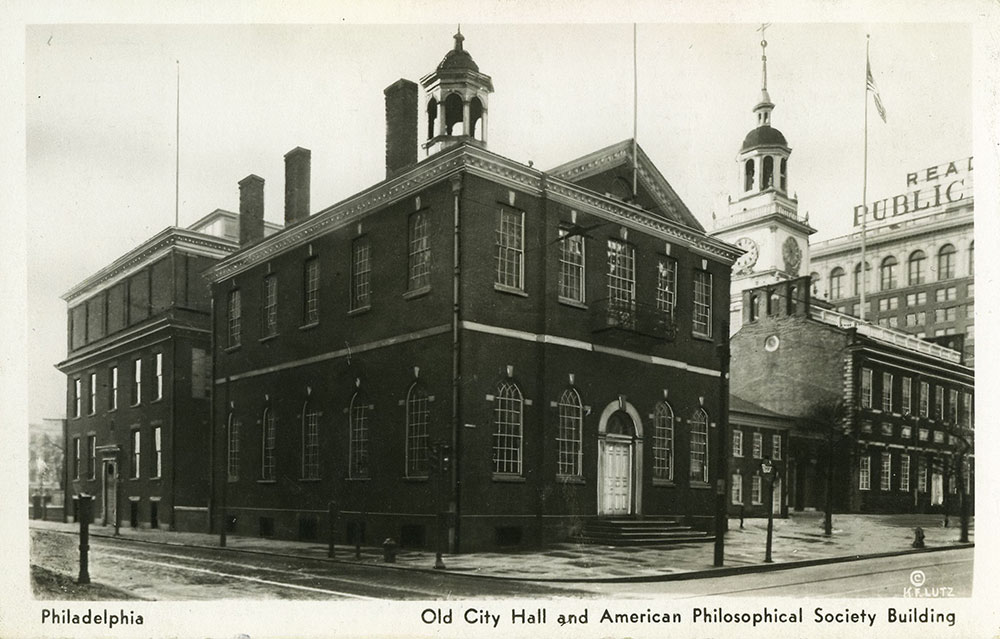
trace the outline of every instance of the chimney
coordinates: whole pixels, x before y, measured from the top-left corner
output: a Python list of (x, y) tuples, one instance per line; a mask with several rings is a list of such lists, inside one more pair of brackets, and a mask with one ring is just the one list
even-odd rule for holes
[(285, 154), (285, 228), (309, 217), (310, 193), (310, 175), (311, 151), (301, 147), (297, 147)]
[(390, 179), (417, 162), (418, 142), (418, 88), (416, 83), (405, 79), (400, 79), (384, 90), (386, 115), (386, 178)]
[(259, 241), (264, 237), (264, 179), (252, 173), (239, 182), (240, 195), (239, 210), (239, 235), (241, 248)]

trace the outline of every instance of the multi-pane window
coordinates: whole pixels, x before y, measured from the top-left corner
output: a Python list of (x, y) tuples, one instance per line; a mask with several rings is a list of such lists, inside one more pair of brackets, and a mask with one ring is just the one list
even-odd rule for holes
[(671, 258), (662, 258), (658, 261), (657, 270), (657, 309), (669, 317), (673, 317), (676, 305), (677, 271), (677, 261)]
[(709, 478), (708, 449), (708, 415), (703, 409), (697, 409), (691, 419), (690, 430), (690, 469), (689, 480), (696, 482), (708, 482)]
[(911, 286), (923, 284), (925, 280), (924, 267), (926, 256), (922, 250), (918, 250), (910, 255), (908, 262), (908, 284)]
[(752, 434), (752, 457), (755, 459), (761, 459), (763, 456), (763, 439), (761, 433), (756, 432)]
[(73, 440), (73, 475), (75, 479), (80, 479), (81, 452), (81, 446), (79, 437), (75, 437)]
[(955, 259), (956, 251), (953, 245), (947, 244), (939, 250), (938, 257), (938, 267), (937, 280), (943, 280), (955, 277)]
[(77, 377), (74, 381), (73, 404), (73, 417), (77, 418), (81, 416), (82, 388), (82, 380)]
[(371, 248), (368, 236), (363, 236), (354, 239), (352, 246), (351, 279), (351, 310), (356, 310), (370, 306), (371, 300)]
[(261, 466), (261, 479), (266, 480), (275, 480), (276, 476), (275, 471), (276, 433), (276, 418), (273, 411), (268, 407), (263, 414), (261, 434), (262, 447)]
[(410, 388), (407, 396), (406, 405), (406, 470), (407, 476), (426, 476), (428, 472), (428, 453), (430, 416), (428, 395), (421, 385), (414, 383)]
[(939, 385), (935, 387), (935, 397), (934, 418), (940, 420), (944, 418), (944, 394), (945, 388)]
[(228, 447), (227, 456), (227, 473), (229, 481), (236, 481), (239, 477), (240, 443), (240, 423), (231, 412), (228, 417), (227, 430)]
[(152, 477), (157, 478), (161, 477), (162, 469), (162, 435), (160, 425), (153, 428), (153, 447), (152, 470)]
[(118, 406), (118, 390), (119, 386), (118, 375), (118, 366), (112, 366), (109, 373), (110, 381), (109, 404), (109, 410), (116, 410)]
[(895, 296), (891, 297), (882, 298), (878, 300), (878, 309), (880, 312), (884, 312), (898, 309), (898, 297)]
[(277, 306), (278, 302), (277, 293), (277, 274), (272, 274), (264, 277), (262, 283), (261, 329), (261, 337), (269, 337), (277, 334)]
[(897, 287), (897, 268), (898, 260), (893, 256), (887, 256), (882, 262), (880, 268), (880, 290), (889, 290)]
[(560, 299), (581, 303), (585, 302), (585, 247), (584, 236), (580, 234), (569, 235), (569, 230), (560, 227), (559, 232), (560, 239), (558, 295)]
[(97, 394), (97, 377), (96, 373), (89, 373), (89, 389), (88, 414), (93, 414), (96, 412)]
[(319, 422), (320, 412), (313, 406), (308, 403), (304, 406), (302, 421), (302, 479), (319, 479)]
[(313, 324), (319, 321), (319, 293), (320, 267), (318, 258), (313, 257), (305, 261), (303, 272), (303, 324), (308, 325)]
[(867, 286), (868, 274), (871, 270), (870, 264), (865, 263), (865, 276), (863, 280), (862, 275), (861, 264), (859, 263), (855, 266), (854, 275), (854, 295), (861, 295), (862, 285), (865, 284), (865, 290), (868, 290)]
[(735, 457), (743, 457), (743, 432), (740, 430), (733, 430), (732, 455)]
[(961, 426), (970, 427), (972, 424), (972, 394), (963, 391), (962, 396), (962, 402), (960, 420)]
[(882, 409), (886, 412), (892, 412), (893, 408), (893, 374), (884, 371), (882, 378)]
[(155, 379), (154, 400), (162, 399), (163, 395), (163, 353), (156, 353), (154, 362), (155, 364)]
[(414, 291), (430, 287), (431, 259), (429, 220), (427, 214), (423, 212), (417, 212), (410, 215), (408, 227), (408, 290)]
[(864, 408), (871, 408), (873, 399), (872, 394), (872, 370), (867, 368), (862, 368), (861, 383), (861, 406)]
[(133, 362), (132, 397), (132, 401), (133, 405), (137, 405), (141, 403), (142, 389), (142, 359), (135, 359)]
[(891, 488), (891, 454), (885, 451), (881, 456), (880, 483), (880, 490), (885, 491), (889, 491)]
[(523, 399), (520, 391), (517, 386), (510, 382), (504, 381), (499, 385), (497, 394), (495, 398), (494, 421), (493, 456), (494, 472), (506, 474), (522, 474), (522, 414)]
[(241, 318), (241, 297), (239, 289), (235, 289), (228, 292), (227, 313), (228, 335), (228, 347), (232, 348), (240, 345), (241, 341), (241, 329), (242, 325)]
[(871, 459), (869, 455), (862, 455), (859, 460), (859, 490), (870, 490), (871, 486)]
[(582, 476), (582, 445), (583, 405), (578, 393), (575, 389), (569, 388), (562, 393), (558, 402), (559, 422), (557, 442), (558, 452), (558, 474), (564, 476)]
[(937, 289), (935, 292), (935, 301), (938, 302), (953, 301), (957, 299), (957, 287), (953, 286)]
[(917, 306), (926, 304), (927, 300), (927, 295), (926, 291), (916, 293), (910, 293), (906, 295), (906, 302), (908, 307)]
[(131, 430), (131, 460), (130, 477), (134, 479), (140, 477), (141, 432), (138, 430)]
[(920, 382), (919, 414), (920, 417), (929, 417), (929, 402), (930, 398), (929, 387), (929, 382)]
[(498, 213), (495, 241), (496, 245), (496, 283), (501, 286), (523, 290), (524, 259), (524, 217), (522, 212), (502, 209)]
[(741, 473), (737, 472), (732, 474), (731, 479), (731, 503), (735, 505), (743, 505), (743, 482)]
[(762, 478), (760, 474), (755, 474), (752, 476), (751, 489), (751, 504), (758, 505), (763, 503), (762, 490)]
[(89, 478), (92, 480), (96, 478), (97, 460), (96, 449), (96, 435), (89, 435), (87, 438), (88, 464)]
[(653, 422), (654, 427), (653, 450), (654, 466), (653, 477), (665, 480), (672, 480), (674, 476), (674, 414), (670, 406), (665, 402), (659, 402), (654, 409)]
[(900, 458), (900, 479), (899, 490), (907, 493), (910, 489), (910, 458), (909, 454), (903, 453)]
[(833, 300), (841, 299), (844, 295), (843, 282), (845, 274), (844, 269), (840, 267), (836, 267), (831, 271), (830, 278), (830, 298)]
[(901, 396), (902, 404), (901, 409), (904, 414), (912, 413), (912, 381), (910, 377), (903, 377), (901, 381)]
[(367, 403), (366, 398), (359, 393), (355, 393), (351, 401), (349, 409), (349, 474), (351, 478), (365, 478), (370, 476), (370, 439), (369, 424), (371, 416), (372, 406)]
[(780, 460), (782, 457), (782, 440), (780, 434), (772, 434), (771, 455), (772, 459), (776, 460)]
[(609, 319), (614, 318), (616, 324), (628, 327), (634, 326), (635, 318), (636, 287), (635, 282), (635, 247), (618, 239), (609, 239), (607, 247), (608, 271), (608, 307)]
[(949, 421), (953, 424), (958, 424), (959, 409), (958, 398), (959, 397), (958, 390), (954, 389), (949, 389), (949, 398), (948, 409)]
[(926, 311), (919, 311), (914, 313), (907, 313), (905, 317), (905, 322), (907, 327), (923, 326), (926, 322)]
[(696, 270), (694, 274), (694, 302), (692, 327), (695, 334), (711, 338), (712, 300), (712, 275), (706, 271)]
[(939, 323), (944, 322), (951, 322), (955, 321), (957, 316), (956, 307), (950, 307), (946, 308), (935, 309), (935, 321)]
[(928, 470), (927, 460), (923, 457), (918, 457), (917, 488), (916, 486), (918, 492), (927, 492)]

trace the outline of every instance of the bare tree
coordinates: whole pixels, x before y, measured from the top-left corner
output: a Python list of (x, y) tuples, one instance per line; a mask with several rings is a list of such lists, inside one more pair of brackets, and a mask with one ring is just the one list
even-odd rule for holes
[(841, 398), (823, 400), (814, 404), (807, 414), (799, 429), (817, 436), (823, 443), (825, 466), (824, 536), (832, 536), (833, 485), (834, 463), (836, 452), (843, 442), (852, 439), (853, 431), (847, 418), (849, 412)]

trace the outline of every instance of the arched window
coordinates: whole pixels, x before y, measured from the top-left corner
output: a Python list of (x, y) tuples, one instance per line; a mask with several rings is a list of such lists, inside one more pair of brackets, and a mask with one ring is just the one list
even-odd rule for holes
[(444, 99), (445, 125), (445, 134), (459, 136), (465, 134), (464, 128), (464, 104), (462, 99), (457, 93), (451, 93)]
[(782, 158), (780, 161), (780, 190), (783, 192), (787, 191), (787, 158)]
[(302, 418), (302, 479), (319, 479), (319, 421), (320, 413), (311, 403), (307, 402), (303, 405)]
[(798, 291), (796, 286), (790, 286), (788, 290), (788, 314), (792, 315), (796, 312), (797, 304), (797, 299)]
[(227, 420), (227, 439), (228, 443), (227, 458), (227, 473), (229, 481), (236, 481), (239, 477), (239, 439), (240, 423), (235, 417), (234, 413), (229, 413)]
[(694, 482), (708, 483), (709, 479), (708, 446), (708, 417), (704, 409), (699, 408), (695, 410), (690, 422), (690, 462), (689, 481)]
[(572, 476), (577, 477), (582, 475), (582, 447), (583, 405), (578, 393), (574, 388), (568, 388), (561, 395), (558, 403), (559, 423), (557, 439), (558, 451), (558, 474), (562, 476)]
[(915, 285), (923, 284), (925, 280), (925, 266), (926, 254), (921, 250), (916, 250), (908, 257), (908, 285), (912, 286)]
[(761, 179), (761, 190), (773, 187), (774, 158), (770, 156), (766, 156), (763, 158)]
[(430, 413), (429, 412), (429, 397), (421, 384), (413, 383), (408, 392), (406, 402), (406, 476), (411, 477), (422, 477), (428, 475), (428, 446)]
[(266, 408), (263, 412), (261, 433), (262, 443), (261, 470), (261, 479), (266, 480), (272, 480), (276, 479), (275, 468), (276, 428), (276, 421), (274, 413), (270, 408)]
[(664, 401), (656, 404), (653, 415), (653, 474), (654, 478), (665, 480), (673, 480), (674, 472), (673, 458), (674, 454), (674, 415), (670, 406)]
[(372, 408), (361, 393), (357, 392), (352, 397), (349, 409), (349, 477), (354, 478), (366, 478), (370, 475), (369, 424)]
[(760, 297), (756, 294), (752, 294), (750, 297), (749, 321), (755, 321), (759, 318), (760, 314)]
[(844, 295), (844, 289), (843, 284), (845, 273), (844, 269), (840, 267), (836, 267), (831, 271), (830, 278), (829, 294), (831, 300), (841, 299)]
[(755, 163), (753, 158), (746, 160), (745, 165), (745, 174), (744, 191), (751, 191), (754, 185), (755, 169)]
[(954, 245), (947, 244), (938, 251), (937, 278), (939, 280), (951, 279), (955, 277), (955, 257), (956, 251)]
[(478, 97), (474, 97), (470, 102), (470, 129), (469, 134), (476, 139), (481, 141), (485, 141), (485, 131), (481, 125), (484, 111), (482, 103)]
[[(854, 273), (854, 295), (860, 295), (862, 288), (861, 267), (861, 263), (859, 263), (855, 266)], [(867, 282), (867, 275), (871, 269), (870, 264), (865, 263), (865, 269), (866, 275), (865, 279)], [(868, 287), (866, 285), (866, 292), (868, 291)]]
[(429, 140), (436, 136), (436, 132), (435, 126), (438, 115), (438, 101), (432, 96), (428, 103), (427, 110), (428, 129), (427, 138)]
[(769, 293), (768, 302), (768, 315), (775, 315), (779, 314), (780, 310), (780, 296), (777, 290), (773, 290)]
[(893, 256), (888, 256), (882, 260), (880, 267), (880, 290), (884, 291), (894, 289), (897, 285), (897, 270), (898, 260)]
[(523, 401), (521, 393), (516, 385), (508, 381), (504, 381), (499, 384), (495, 400), (494, 424), (493, 460), (495, 473), (520, 475), (522, 471), (522, 451)]

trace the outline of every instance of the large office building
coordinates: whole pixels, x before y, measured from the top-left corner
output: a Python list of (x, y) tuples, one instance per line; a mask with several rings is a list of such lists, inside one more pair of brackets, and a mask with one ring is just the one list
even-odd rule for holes
[[(293, 208), (282, 232), (261, 237), (263, 179), (252, 174), (239, 182), (241, 226), (248, 231), (238, 250), (212, 269), (215, 351), (213, 419), (216, 425), (214, 491), (218, 523), (239, 534), (376, 543), (391, 537), (406, 546), (431, 546), (441, 533), (452, 551), (534, 544), (581, 534), (595, 518), (665, 518), (703, 530), (711, 526), (716, 480), (725, 480), (718, 447), (723, 434), (721, 345), (725, 342), (731, 266), (740, 251), (709, 236), (634, 140), (623, 141), (545, 172), (489, 151), (486, 140), (492, 79), (478, 68), (459, 35), (441, 63), (418, 84), (403, 79), (386, 88), (386, 178), (358, 194), (310, 215), (305, 170), (289, 170), (284, 191)], [(421, 130), (427, 157), (417, 161)]]

